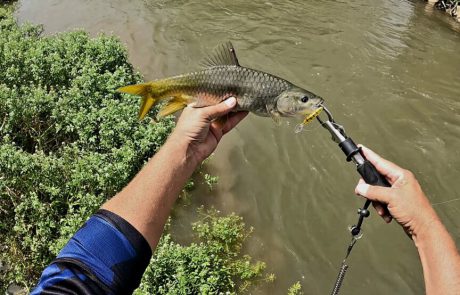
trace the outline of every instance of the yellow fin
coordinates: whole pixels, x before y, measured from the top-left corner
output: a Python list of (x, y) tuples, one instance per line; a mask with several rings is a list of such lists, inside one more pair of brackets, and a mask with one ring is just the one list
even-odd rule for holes
[(141, 107), (139, 113), (139, 119), (142, 120), (155, 103), (156, 100), (149, 94), (145, 95), (144, 95), (142, 100)]
[(188, 100), (185, 96), (179, 95), (178, 95), (166, 103), (166, 105), (161, 108), (158, 114), (158, 117), (161, 118), (167, 116), (176, 112), (186, 107), (188, 102)]
[(145, 83), (143, 84), (130, 85), (119, 88), (116, 90), (119, 92), (136, 95), (145, 95), (149, 92), (150, 88), (150, 85)]
[(131, 85), (123, 87), (122, 87), (116, 90), (119, 92), (136, 95), (138, 95), (142, 96), (142, 100), (141, 107), (139, 113), (139, 119), (141, 119), (142, 120), (155, 103), (157, 99), (153, 97), (152, 92), (152, 88), (150, 84), (146, 83), (142, 84)]

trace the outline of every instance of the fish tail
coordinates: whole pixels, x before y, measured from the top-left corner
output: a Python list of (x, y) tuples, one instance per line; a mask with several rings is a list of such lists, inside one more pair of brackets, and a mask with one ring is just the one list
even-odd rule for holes
[(143, 119), (150, 109), (161, 100), (168, 99), (168, 100), (160, 110), (158, 114), (158, 118), (167, 116), (184, 108), (187, 104), (191, 102), (192, 98), (184, 93), (178, 92), (173, 93), (171, 90), (171, 82), (166, 80), (159, 80), (153, 82), (141, 84), (131, 85), (119, 88), (117, 91), (130, 94), (142, 96), (142, 101), (139, 113), (139, 118)]
[(155, 92), (149, 83), (144, 83), (142, 84), (130, 85), (117, 89), (118, 92), (142, 96), (142, 100), (141, 107), (139, 113), (139, 119), (143, 119), (148, 112), (155, 104), (159, 99)]
[(157, 104), (161, 100), (166, 98), (164, 94), (166, 91), (168, 85), (162, 80), (153, 82), (133, 85), (131, 85), (119, 88), (117, 91), (129, 94), (137, 95), (142, 96), (142, 100), (140, 109), (139, 114), (139, 119), (143, 119), (153, 106)]

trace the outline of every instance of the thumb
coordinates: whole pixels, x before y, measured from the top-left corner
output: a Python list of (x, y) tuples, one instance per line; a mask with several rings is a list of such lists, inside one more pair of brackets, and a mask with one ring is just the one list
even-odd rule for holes
[(222, 102), (216, 105), (210, 106), (205, 108), (204, 111), (205, 114), (208, 118), (211, 121), (220, 117), (230, 112), (236, 104), (236, 98), (234, 97), (230, 97), (228, 98)]
[(369, 185), (362, 180), (361, 179), (355, 189), (355, 193), (366, 198), (370, 200), (379, 202), (387, 204), (389, 204), (392, 197), (392, 193), (391, 188), (378, 186)]

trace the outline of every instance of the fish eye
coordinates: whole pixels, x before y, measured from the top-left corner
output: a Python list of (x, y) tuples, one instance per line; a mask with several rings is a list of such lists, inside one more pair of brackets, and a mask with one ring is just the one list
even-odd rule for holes
[(303, 96), (301, 99), (302, 104), (303, 103), (306, 103), (309, 99), (307, 96)]

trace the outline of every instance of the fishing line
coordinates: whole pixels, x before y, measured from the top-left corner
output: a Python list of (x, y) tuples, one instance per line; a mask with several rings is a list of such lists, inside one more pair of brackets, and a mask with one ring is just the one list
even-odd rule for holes
[(457, 199), (453, 199), (441, 202), (435, 203), (430, 204), (433, 206), (444, 204), (449, 203), (456, 201), (459, 201), (460, 199), (460, 198), (455, 198)]

